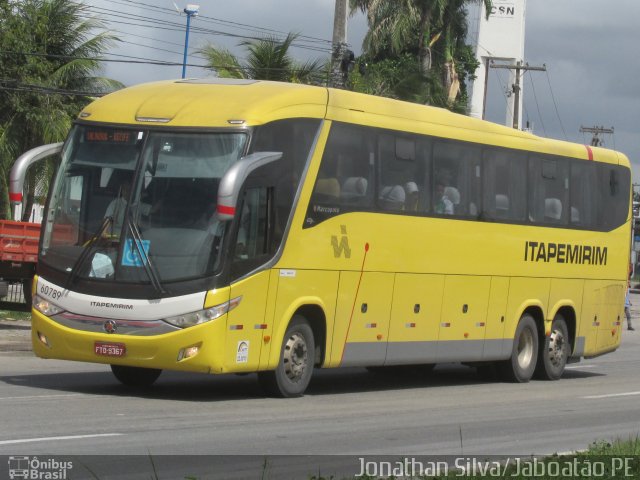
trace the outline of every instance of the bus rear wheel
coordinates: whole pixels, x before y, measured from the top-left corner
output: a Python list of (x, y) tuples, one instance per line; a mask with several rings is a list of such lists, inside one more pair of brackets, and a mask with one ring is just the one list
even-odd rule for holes
[(303, 395), (310, 381), (313, 372), (315, 355), (315, 346), (313, 332), (308, 322), (303, 316), (295, 315), (286, 331), (280, 353), (280, 360), (277, 367), (274, 371), (264, 371), (258, 372), (258, 379), (261, 386), (266, 393), (273, 396), (287, 398), (298, 397)]
[(567, 325), (563, 315), (557, 314), (552, 323), (550, 335), (545, 337), (544, 341), (540, 343), (540, 349), (535, 374), (536, 378), (547, 380), (558, 380), (563, 374), (569, 354), (570, 345)]
[(508, 360), (504, 361), (499, 364), (500, 373), (505, 380), (518, 383), (526, 383), (531, 379), (534, 373), (537, 361), (538, 353), (538, 333), (536, 323), (533, 317), (529, 314), (524, 314), (519, 321), (514, 338), (511, 356)]
[(115, 377), (124, 385), (131, 387), (143, 388), (151, 386), (155, 382), (162, 372), (162, 369), (157, 369), (134, 367), (115, 365), (111, 365), (111, 369)]

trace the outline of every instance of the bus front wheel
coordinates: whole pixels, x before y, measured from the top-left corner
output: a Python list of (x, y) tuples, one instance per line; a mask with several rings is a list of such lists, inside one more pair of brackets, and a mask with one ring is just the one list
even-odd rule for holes
[(111, 365), (111, 369), (115, 377), (124, 385), (131, 387), (143, 388), (151, 386), (157, 379), (160, 375), (162, 371), (161, 369), (156, 369), (115, 365)]
[(532, 377), (536, 366), (538, 354), (538, 333), (535, 320), (530, 314), (524, 314), (521, 318), (515, 333), (511, 356), (508, 360), (504, 361), (500, 364), (500, 370), (503, 378), (508, 381), (519, 383), (527, 383)]
[(570, 346), (569, 341), (568, 329), (564, 317), (558, 313), (552, 323), (550, 335), (545, 337), (544, 341), (540, 343), (540, 348), (538, 360), (535, 373), (536, 378), (547, 380), (557, 380), (562, 376), (568, 359)]
[(273, 396), (286, 398), (302, 396), (310, 382), (314, 367), (315, 349), (313, 332), (305, 317), (295, 315), (286, 331), (280, 353), (280, 360), (277, 367), (274, 371), (264, 371), (258, 372), (259, 383), (266, 393)]

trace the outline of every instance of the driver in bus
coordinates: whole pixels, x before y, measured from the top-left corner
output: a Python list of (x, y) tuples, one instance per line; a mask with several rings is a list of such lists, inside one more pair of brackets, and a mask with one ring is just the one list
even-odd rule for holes
[(131, 187), (131, 183), (130, 179), (124, 180), (119, 189), (118, 194), (109, 204), (106, 209), (104, 217), (111, 217), (112, 219), (110, 227), (106, 231), (107, 235), (117, 236), (120, 234), (124, 221), (124, 216), (126, 209)]

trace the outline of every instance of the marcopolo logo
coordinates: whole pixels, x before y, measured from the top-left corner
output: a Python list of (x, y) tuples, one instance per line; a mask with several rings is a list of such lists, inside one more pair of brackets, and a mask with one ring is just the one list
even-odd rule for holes
[(73, 467), (72, 462), (68, 461), (60, 461), (53, 458), (48, 458), (44, 459), (36, 457), (20, 456), (10, 456), (8, 460), (9, 478), (12, 480), (16, 479), (35, 480), (65, 480), (69, 478), (69, 472)]

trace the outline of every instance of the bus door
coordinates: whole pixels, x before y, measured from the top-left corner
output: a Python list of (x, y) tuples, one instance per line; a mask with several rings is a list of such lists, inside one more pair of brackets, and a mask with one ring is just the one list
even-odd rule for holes
[(389, 336), (385, 365), (435, 363), (436, 359), (444, 285), (444, 275), (416, 274), (399, 274), (395, 276)]
[(437, 362), (456, 361), (454, 362), (482, 360), (483, 355), (488, 303), (491, 281), (491, 277), (485, 276), (477, 276), (447, 275), (445, 279), (443, 304), (439, 336)]
[(342, 271), (340, 274), (333, 339), (333, 355), (337, 356), (335, 363), (341, 366), (376, 366), (383, 365), (386, 355), (394, 277), (394, 273)]
[(245, 188), (242, 200), (239, 204), (239, 219), (235, 243), (231, 251), (231, 276), (241, 279), (231, 284), (230, 300), (239, 302), (237, 306), (230, 311), (227, 317), (227, 329), (225, 355), (225, 365), (234, 371), (254, 371), (258, 369), (265, 335), (271, 335), (273, 325), (265, 320), (266, 308), (270, 284), (271, 270), (269, 269), (247, 276), (246, 275), (267, 261), (269, 257), (268, 234), (270, 194), (270, 189), (266, 187)]

